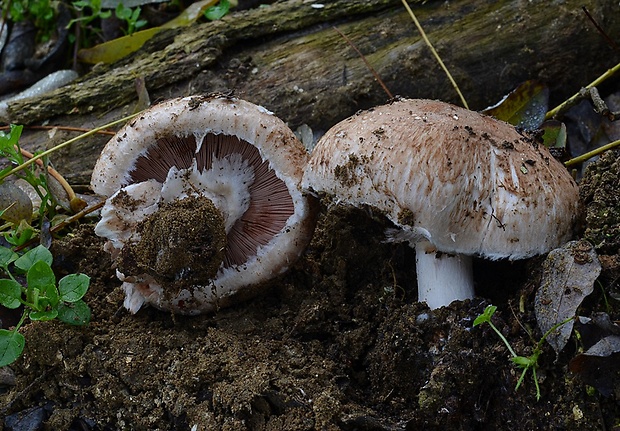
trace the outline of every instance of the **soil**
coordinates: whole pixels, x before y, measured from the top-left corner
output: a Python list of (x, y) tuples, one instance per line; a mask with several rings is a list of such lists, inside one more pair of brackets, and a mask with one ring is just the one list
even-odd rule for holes
[[(559, 356), (545, 343), (536, 370), (541, 396), (538, 401), (532, 374), (528, 372), (518, 390), (514, 389), (522, 371), (512, 363), (507, 348), (487, 324), (473, 327), (473, 321), (491, 303), (499, 307), (492, 320), (519, 355), (528, 356), (541, 335), (534, 314), (534, 298), (544, 257), (517, 262), (474, 262), (477, 298), (432, 311), (416, 301), (414, 253), (407, 245), (383, 242), (387, 221), (371, 211), (333, 206), (323, 209), (311, 246), (291, 270), (265, 288), (260, 296), (211, 315), (194, 317), (174, 316), (148, 307), (131, 316), (122, 306), (123, 294), (107, 254), (102, 251), (103, 241), (94, 235), (92, 224), (85, 223), (53, 244), (57, 276), (83, 271), (91, 277), (91, 287), (85, 299), (92, 309), (92, 321), (87, 327), (70, 327), (57, 322), (32, 322), (22, 329), (27, 341), (23, 357), (7, 368), (0, 394), (0, 413), (5, 429), (86, 430), (363, 430), (620, 430), (620, 386), (617, 367), (612, 367), (608, 378), (615, 384), (607, 397), (569, 370), (569, 363), (581, 346), (575, 336)], [(618, 154), (609, 153), (583, 178), (586, 232), (600, 234), (602, 227), (613, 222), (605, 219), (603, 205), (616, 205), (606, 213), (618, 214)], [(617, 242), (607, 240), (600, 251), (603, 270), (594, 293), (584, 301), (578, 313), (585, 316), (605, 310), (613, 320), (619, 320), (618, 283), (620, 267)]]

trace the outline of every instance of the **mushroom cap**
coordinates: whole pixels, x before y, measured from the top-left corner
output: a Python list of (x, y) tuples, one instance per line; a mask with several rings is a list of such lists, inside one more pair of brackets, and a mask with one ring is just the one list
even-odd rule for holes
[(403, 99), (357, 114), (333, 126), (319, 141), (313, 151), (302, 181), (303, 188), (332, 195), (340, 202), (358, 206), (368, 205), (381, 211), (401, 229), (400, 238), (414, 243), (426, 239), (442, 252), (480, 256), (491, 259), (521, 259), (544, 253), (569, 240), (577, 217), (579, 203), (578, 188), (568, 172), (533, 135), (518, 131), (508, 123), (440, 101)]
[[(135, 313), (145, 301), (161, 309), (183, 314), (194, 314), (214, 310), (256, 293), (258, 286), (286, 270), (299, 256), (309, 241), (314, 227), (316, 205), (299, 189), (304, 168), (308, 156), (303, 146), (285, 124), (265, 108), (236, 98), (221, 96), (202, 96), (169, 100), (151, 108), (120, 130), (105, 146), (93, 171), (91, 184), (93, 191), (108, 198), (95, 232), (109, 240), (105, 247), (116, 258), (122, 258), (121, 250), (128, 244), (139, 244), (145, 219), (155, 217), (159, 208), (190, 196), (205, 196), (214, 203), (226, 222), (226, 241), (225, 258), (213, 279), (187, 288), (185, 284), (171, 294), (151, 273), (130, 273), (127, 262), (122, 265), (123, 273), (116, 271), (127, 293), (125, 305)], [(167, 217), (175, 212), (168, 209)]]

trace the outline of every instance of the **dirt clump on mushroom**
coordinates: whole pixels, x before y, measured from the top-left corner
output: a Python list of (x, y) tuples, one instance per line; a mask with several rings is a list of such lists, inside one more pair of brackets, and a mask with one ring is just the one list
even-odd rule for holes
[(226, 243), (223, 215), (208, 198), (191, 196), (186, 198), (162, 204), (156, 212), (148, 216), (138, 224), (137, 229), (140, 235), (140, 240), (122, 249), (118, 263), (121, 273), (127, 268), (134, 271), (142, 271), (158, 280), (165, 291), (174, 296), (182, 289), (190, 287), (195, 284), (205, 283), (215, 276), (224, 258), (224, 250)]

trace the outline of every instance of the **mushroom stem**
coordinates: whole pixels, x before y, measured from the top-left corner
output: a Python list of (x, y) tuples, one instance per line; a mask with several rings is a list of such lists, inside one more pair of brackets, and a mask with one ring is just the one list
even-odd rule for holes
[(456, 254), (438, 253), (435, 247), (428, 241), (417, 242), (415, 247), (416, 253), (416, 265), (419, 302), (426, 302), (431, 309), (436, 309), (450, 304), (452, 301), (470, 299), (474, 296), (472, 264), (472, 258), (466, 255)]

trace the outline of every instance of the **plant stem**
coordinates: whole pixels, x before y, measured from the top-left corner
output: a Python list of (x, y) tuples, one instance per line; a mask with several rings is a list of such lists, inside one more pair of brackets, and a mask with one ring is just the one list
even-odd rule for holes
[[(52, 167), (48, 165), (47, 167), (49, 174), (57, 180), (67, 194), (69, 201), (75, 199), (76, 195), (72, 188), (64, 178), (61, 174)], [(22, 155), (29, 159), (35, 158), (35, 155), (19, 147), (19, 151), (23, 154)], [(44, 162), (37, 158), (36, 162), (39, 167), (44, 168)]]
[(28, 314), (28, 312), (26, 308), (24, 308), (24, 310), (20, 319), (13, 330), (13, 333), (17, 333), (19, 329), (23, 324)]
[(36, 155), (34, 157), (2, 175), (0, 175), (0, 181), (11, 175), (16, 173), (34, 163), (38, 160), (46, 156), (79, 140), (94, 134), (100, 131), (108, 128), (114, 125), (125, 122), (139, 115), (142, 112), (138, 112), (104, 125), (91, 130), (78, 136), (68, 140), (50, 149)]
[(402, 0), (403, 5), (409, 14), (425, 42), (446, 74), (452, 85), (456, 91), (460, 98), (463, 105), (466, 109), (469, 109), (468, 105), (464, 97), (455, 81), (439, 55), (431, 43), (418, 20), (408, 4), (407, 0)]
[[(556, 116), (561, 112), (574, 104), (582, 96), (580, 91), (575, 94), (564, 102), (553, 109), (547, 112), (545, 119), (550, 119)], [(584, 88), (586, 89), (597, 86), (613, 75), (620, 69), (620, 63), (609, 69), (591, 83)]]
[(517, 355), (513, 349), (510, 345), (508, 341), (493, 323), (489, 320), (488, 322), (492, 329), (497, 333), (500, 338), (504, 343), (513, 357), (517, 357)]
[(596, 149), (569, 160), (565, 162), (565, 166), (569, 167), (576, 164), (581, 163), (597, 155), (614, 148), (620, 145), (620, 140), (617, 140), (610, 143), (600, 147)]

